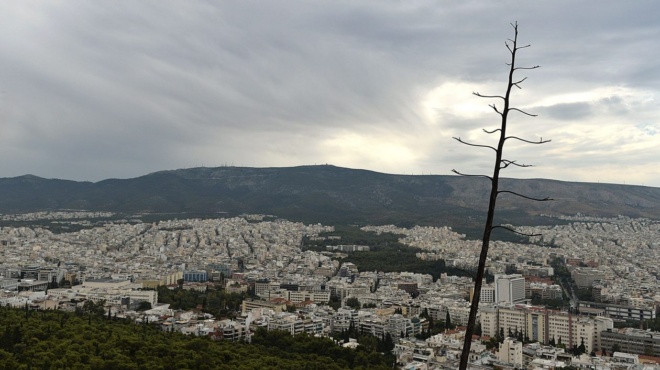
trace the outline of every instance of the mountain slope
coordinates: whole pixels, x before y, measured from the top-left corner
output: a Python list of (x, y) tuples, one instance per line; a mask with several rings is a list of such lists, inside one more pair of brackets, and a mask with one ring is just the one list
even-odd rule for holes
[[(111, 179), (95, 183), (45, 179), (30, 175), (0, 179), (0, 213), (11, 213), (60, 209), (102, 210), (126, 213), (145, 212), (191, 212), (200, 213), (225, 212), (229, 214), (252, 213), (272, 214), (280, 217), (308, 222), (343, 223), (394, 223), (402, 225), (427, 224), (474, 226), (480, 225), (487, 203), (489, 183), (486, 179), (451, 176), (427, 176), (395, 175), (323, 165), (282, 168), (253, 168), (235, 167), (197, 168), (158, 172), (131, 179)], [(552, 197), (555, 201), (538, 203), (502, 193), (497, 203), (500, 222), (520, 223), (543, 213), (574, 215), (578, 213), (602, 216), (624, 215), (660, 219), (660, 188), (610, 184), (576, 183), (537, 179), (524, 180), (502, 179), (500, 188), (535, 197)]]

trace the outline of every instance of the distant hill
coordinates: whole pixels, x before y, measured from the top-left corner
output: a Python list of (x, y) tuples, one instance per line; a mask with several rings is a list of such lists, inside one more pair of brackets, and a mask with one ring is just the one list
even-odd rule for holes
[[(486, 179), (452, 176), (414, 175), (395, 175), (324, 165), (283, 168), (253, 168), (237, 167), (195, 168), (158, 172), (132, 179), (111, 179), (94, 183), (40, 178), (32, 175), (0, 179), (0, 213), (16, 213), (63, 209), (74, 209), (128, 213), (154, 212), (181, 213), (205, 213), (226, 212), (229, 216), (244, 213), (261, 213), (304, 222), (415, 225), (449, 225), (459, 229), (480, 228), (485, 212), (490, 183)], [(501, 188), (536, 197), (552, 197), (556, 201), (539, 203), (504, 194), (500, 196), (498, 203), (498, 221), (525, 224), (545, 222), (538, 215), (545, 213), (571, 215), (578, 213), (601, 216), (622, 215), (660, 219), (660, 188), (624, 185), (568, 182), (538, 179), (522, 180), (502, 179)]]

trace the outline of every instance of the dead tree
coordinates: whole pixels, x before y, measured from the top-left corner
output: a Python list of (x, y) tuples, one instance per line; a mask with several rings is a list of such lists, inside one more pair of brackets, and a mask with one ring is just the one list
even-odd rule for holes
[(488, 210), (477, 272), (475, 278), (474, 291), (460, 363), (460, 369), (465, 370), (467, 367), (472, 338), (474, 331), (486, 261), (488, 252), (491, 233), (496, 227), (519, 233), (509, 227), (501, 225), (493, 225), (496, 201), (499, 194), (506, 193), (536, 201), (547, 201), (551, 198), (537, 198), (531, 197), (507, 190), (498, 190), (500, 171), (510, 166), (525, 167), (531, 167), (531, 165), (519, 163), (515, 160), (503, 158), (504, 143), (508, 140), (516, 140), (531, 144), (542, 144), (551, 141), (541, 139), (534, 141), (525, 139), (515, 136), (507, 136), (507, 120), (510, 112), (516, 112), (533, 117), (537, 116), (511, 106), (510, 102), (511, 92), (514, 87), (521, 89), (520, 84), (525, 81), (526, 77), (516, 80), (514, 76), (515, 72), (521, 70), (533, 70), (540, 66), (522, 67), (516, 67), (516, 55), (519, 50), (529, 47), (530, 45), (518, 46), (518, 26), (517, 22), (512, 25), (514, 32), (514, 39), (508, 39), (505, 44), (511, 55), (509, 66), (509, 71), (507, 87), (504, 95), (483, 95), (478, 92), (472, 92), (477, 96), (483, 98), (501, 100), (503, 105), (501, 109), (495, 104), (488, 105), (501, 117), (500, 127), (492, 130), (482, 130), (488, 134), (499, 134), (499, 140), (497, 146), (477, 144), (465, 141), (458, 137), (453, 138), (459, 142), (469, 146), (492, 149), (495, 153), (494, 171), (492, 176), (467, 174), (452, 170), (456, 174), (463, 176), (471, 176), (488, 178), (492, 185), (490, 194)]

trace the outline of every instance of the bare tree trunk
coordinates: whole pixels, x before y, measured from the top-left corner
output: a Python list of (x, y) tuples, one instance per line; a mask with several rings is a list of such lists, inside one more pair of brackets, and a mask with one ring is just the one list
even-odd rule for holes
[(492, 177), (479, 175), (467, 175), (454, 170), (458, 174), (464, 176), (478, 176), (490, 178), (492, 185), (489, 200), (488, 211), (483, 236), (481, 249), (469, 316), (460, 363), (460, 370), (467, 369), (472, 339), (475, 329), (476, 320), (489, 247), (490, 237), (493, 229), (499, 227), (509, 229), (504, 226), (493, 226), (497, 196), (503, 192), (509, 193), (529, 199), (540, 201), (551, 200), (548, 198), (536, 199), (508, 191), (498, 191), (500, 171), (510, 165), (522, 167), (529, 167), (529, 165), (519, 164), (512, 160), (503, 159), (504, 145), (507, 139), (515, 139), (533, 144), (542, 144), (550, 140), (540, 140), (536, 142), (529, 141), (512, 136), (506, 137), (507, 122), (509, 111), (516, 111), (531, 116), (535, 116), (519, 109), (510, 107), (510, 99), (511, 91), (514, 86), (520, 88), (519, 84), (525, 80), (514, 81), (514, 71), (521, 69), (535, 69), (539, 66), (527, 67), (515, 67), (516, 53), (520, 49), (530, 46), (517, 46), (518, 28), (518, 23), (512, 24), (514, 31), (514, 38), (507, 41), (506, 45), (511, 54), (510, 66), (505, 96), (492, 96), (482, 95), (477, 92), (473, 95), (486, 98), (503, 99), (503, 108), (500, 112), (494, 104), (490, 105), (493, 110), (501, 116), (500, 128), (490, 131), (483, 130), (489, 134), (499, 132), (499, 139), (497, 147), (469, 143), (458, 138), (454, 138), (460, 142), (470, 146), (491, 148), (496, 152), (494, 168)]

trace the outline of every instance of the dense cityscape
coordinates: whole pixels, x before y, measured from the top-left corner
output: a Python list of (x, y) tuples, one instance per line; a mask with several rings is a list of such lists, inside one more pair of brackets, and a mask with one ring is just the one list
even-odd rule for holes
[[(379, 246), (344, 243), (342, 232), (331, 225), (307, 225), (256, 214), (233, 218), (168, 220), (148, 223), (133, 219), (113, 219), (114, 213), (72, 212), (42, 212), (18, 215), (3, 215), (2, 220), (32, 223), (36, 226), (7, 226), (0, 228), (0, 305), (19, 309), (77, 311), (99, 304), (101, 314), (159, 327), (164, 332), (175, 332), (222, 341), (250, 342), (259, 329), (332, 338), (338, 347), (357, 348), (368, 345), (370, 336), (384, 342), (397, 365), (405, 369), (456, 369), (463, 341), (474, 281), (470, 276), (475, 267), (480, 243), (445, 227), (363, 226), (358, 232), (372, 236), (395, 236), (404, 247), (414, 249), (419, 261), (444, 261), (445, 266), (464, 273), (364, 270), (350, 256), (375, 254)], [(471, 346), (470, 369), (533, 369), (578, 368), (618, 369), (658, 368), (660, 353), (657, 313), (660, 302), (658, 273), (660, 223), (645, 219), (576, 217), (558, 217), (556, 226), (520, 226), (517, 231), (537, 235), (525, 243), (494, 241), (487, 266), (489, 277), (482, 288), (479, 309), (479, 330)], [(37, 223), (46, 220), (79, 230), (55, 233)]]
[(660, 1), (485, 1), (118, 1), (0, 1), (0, 145), (4, 160), (0, 161), (0, 370), (492, 370), (660, 370), (660, 74), (658, 53)]

